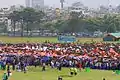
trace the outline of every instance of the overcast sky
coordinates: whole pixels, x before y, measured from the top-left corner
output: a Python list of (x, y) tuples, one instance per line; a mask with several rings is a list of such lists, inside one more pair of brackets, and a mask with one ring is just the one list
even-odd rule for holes
[[(97, 7), (101, 5), (108, 5), (109, 1), (109, 0), (64, 0), (66, 1), (65, 5), (69, 5), (74, 2), (79, 1), (80, 1), (86, 5), (86, 6), (93, 7)], [(18, 5), (16, 4), (25, 5), (25, 0), (0, 0), (0, 7), (8, 7), (12, 5)], [(45, 0), (45, 5), (51, 5), (49, 6), (59, 7), (60, 6), (59, 2), (61, 1), (58, 0)], [(115, 6), (119, 4), (120, 4), (120, 0), (110, 0), (110, 5), (111, 4)]]

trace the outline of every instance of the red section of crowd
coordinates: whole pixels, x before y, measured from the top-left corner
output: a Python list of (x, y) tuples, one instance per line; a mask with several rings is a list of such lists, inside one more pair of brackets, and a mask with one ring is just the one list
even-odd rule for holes
[(89, 58), (89, 57), (93, 58), (100, 57), (105, 57), (113, 59), (117, 59), (120, 58), (120, 44), (104, 43), (95, 43), (83, 44), (67, 43), (62, 44), (60, 43), (48, 43), (38, 44), (30, 43), (24, 44), (26, 43), (22, 43), (20, 44), (1, 44), (0, 47), (0, 54), (4, 54), (25, 55), (33, 55), (37, 57), (38, 56), (49, 56), (53, 57), (62, 56), (72, 56), (80, 58), (83, 57)]

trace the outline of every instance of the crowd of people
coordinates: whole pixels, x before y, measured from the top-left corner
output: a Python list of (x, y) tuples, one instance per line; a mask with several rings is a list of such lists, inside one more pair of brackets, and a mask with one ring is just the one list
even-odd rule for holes
[[(10, 44), (6, 44), (2, 43), (1, 45), (0, 43), (0, 63), (1, 67), (3, 70), (6, 69), (6, 65), (12, 65), (12, 69), (15, 70), (17, 69), (17, 71), (24, 71), (26, 74), (26, 66), (35, 66), (35, 67), (39, 66), (43, 66), (42, 71), (43, 71), (47, 70), (44, 68), (48, 65), (50, 65), (52, 69), (53, 68), (57, 67), (59, 71), (60, 69), (61, 71), (62, 67), (76, 67), (80, 69), (81, 70), (82, 68), (89, 67), (93, 69), (97, 69), (112, 70), (120, 69), (120, 44), (106, 43), (83, 43), (85, 44), (79, 43), (41, 43), (43, 44), (37, 43), (28, 43)], [(8, 71), (9, 73), (9, 69), (7, 67)]]

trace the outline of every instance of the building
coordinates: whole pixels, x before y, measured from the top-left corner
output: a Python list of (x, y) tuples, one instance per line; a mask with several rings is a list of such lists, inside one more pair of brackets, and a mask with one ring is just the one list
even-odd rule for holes
[(43, 8), (44, 6), (44, 0), (32, 0), (32, 7), (35, 8)]
[(26, 0), (26, 7), (31, 7), (35, 9), (39, 9), (44, 8), (44, 0)]
[[(8, 31), (10, 27), (10, 23), (8, 17), (10, 13), (9, 8), (1, 8), (0, 11), (0, 23), (2, 23), (6, 26), (7, 26)], [(0, 29), (1, 29), (1, 28), (0, 27)]]
[(110, 33), (106, 35), (105, 35), (103, 39), (103, 41), (119, 41), (120, 39), (120, 33)]
[(79, 17), (84, 16), (85, 17), (89, 15), (90, 15), (90, 11), (89, 11), (88, 7), (84, 6), (81, 2), (75, 2), (77, 3), (73, 3), (71, 7), (69, 7), (69, 13), (75, 13), (79, 14)]
[(82, 12), (84, 15), (84, 8), (85, 6), (79, 2), (76, 2), (75, 4), (74, 2), (70, 8), (70, 12), (78, 12), (76, 13)]
[(0, 22), (3, 23), (1, 22), (6, 22), (6, 24), (8, 20), (9, 10), (8, 8), (1, 8), (0, 11)]
[(26, 0), (26, 7), (31, 7), (31, 0)]

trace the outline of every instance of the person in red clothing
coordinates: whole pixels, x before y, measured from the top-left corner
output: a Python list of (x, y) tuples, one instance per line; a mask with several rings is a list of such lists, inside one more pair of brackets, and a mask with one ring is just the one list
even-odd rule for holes
[(80, 70), (81, 72), (82, 70), (82, 64), (80, 63), (78, 63), (78, 67)]

